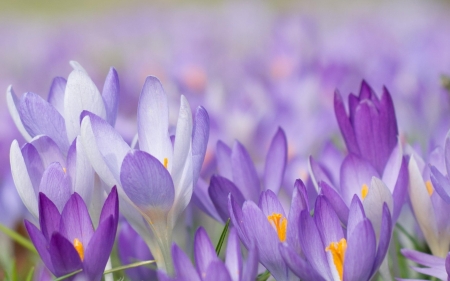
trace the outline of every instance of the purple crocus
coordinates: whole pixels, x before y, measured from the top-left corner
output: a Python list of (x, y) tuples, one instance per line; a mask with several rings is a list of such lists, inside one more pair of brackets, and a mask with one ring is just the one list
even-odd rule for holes
[(174, 262), (175, 272), (175, 276), (171, 278), (161, 271), (158, 272), (159, 281), (207, 281), (211, 280), (224, 281), (240, 281), (255, 280), (258, 268), (258, 253), (257, 249), (253, 247), (249, 249), (248, 256), (245, 264), (242, 260), (241, 248), (239, 239), (235, 229), (231, 228), (229, 234), (226, 252), (226, 258), (225, 263), (218, 258), (215, 250), (205, 230), (201, 226), (195, 234), (194, 249), (194, 255), (196, 266), (193, 266), (188, 256), (175, 244), (172, 247), (172, 254)]
[(243, 145), (237, 141), (234, 144), (232, 149), (219, 140), (216, 149), (217, 166), (219, 175), (212, 175), (209, 186), (203, 182), (199, 182), (194, 192), (196, 200), (202, 210), (218, 220), (224, 222), (230, 217), (227, 204), (228, 200), (228, 195), (231, 193), (240, 206), (247, 200), (258, 201), (262, 190), (270, 190), (277, 194), (281, 186), (284, 176), (287, 159), (287, 142), (285, 134), (282, 128), (278, 129), (273, 137), (266, 157), (263, 176), (261, 182), (254, 164), (249, 154)]
[(133, 143), (130, 147), (110, 124), (95, 114), (85, 112), (81, 127), (81, 139), (91, 164), (99, 176), (108, 186), (117, 185), (121, 201), (121, 212), (149, 246), (159, 268), (165, 268), (170, 272), (172, 267), (170, 255), (172, 232), (178, 218), (190, 201), (194, 185), (197, 181), (206, 151), (206, 147), (209, 135), (209, 115), (203, 107), (199, 107), (193, 120), (190, 106), (186, 98), (182, 95), (177, 125), (174, 136), (169, 135), (169, 111), (167, 97), (160, 82), (157, 78), (149, 76), (146, 80), (140, 95), (137, 120), (138, 126), (138, 143)]
[[(120, 232), (119, 230), (117, 245), (118, 251), (118, 255), (122, 264), (130, 264), (139, 261), (146, 261), (154, 259), (146, 243), (132, 227), (129, 223), (124, 220), (121, 223)], [(139, 267), (131, 268), (124, 270), (131, 281), (150, 280), (156, 280), (156, 271), (144, 266)]]
[[(254, 245), (258, 250), (261, 263), (269, 270), (276, 280), (291, 280), (295, 278), (293, 273), (289, 269), (287, 264), (283, 259), (280, 250), (279, 245), (284, 242), (295, 249), (296, 252), (301, 252), (297, 237), (299, 219), (299, 215), (301, 211), (305, 210), (309, 211), (308, 201), (306, 193), (306, 188), (301, 180), (297, 179), (292, 197), (291, 208), (287, 216), (274, 191), (268, 190), (261, 193), (258, 206), (251, 200), (246, 200), (243, 204), (242, 208), (230, 193), (228, 204), (231, 220), (236, 228), (240, 238), (244, 245), (249, 249)], [(310, 269), (305, 268), (305, 274), (309, 276)]]
[(93, 281), (100, 281), (114, 243), (118, 223), (119, 207), (117, 189), (113, 187), (104, 204), (101, 213), (98, 227), (95, 231), (86, 206), (82, 198), (76, 192), (72, 195), (64, 207), (63, 211), (60, 213), (54, 203), (43, 193), (39, 193), (39, 220), (40, 230), (33, 224), (25, 219), (25, 225), (32, 241), (47, 268), (57, 277), (63, 276), (80, 269), (83, 271), (67, 280), (73, 280), (79, 275), (83, 276), (87, 279)]
[[(383, 217), (379, 239), (377, 239), (374, 228), (365, 213), (359, 197), (355, 195), (351, 205), (347, 228), (344, 230), (336, 213), (323, 195), (319, 195), (316, 201), (313, 218), (307, 210), (301, 211), (297, 236), (304, 255), (297, 255), (288, 245), (279, 247), (289, 268), (301, 278), (307, 280), (361, 281), (369, 280), (377, 271), (387, 252), (392, 232), (391, 216), (387, 205), (383, 204)], [(304, 268), (311, 268), (318, 277), (312, 278), (305, 276)]]
[[(425, 267), (410, 267), (414, 270), (420, 273), (438, 278), (442, 280), (449, 280), (450, 276), (450, 252), (444, 257), (438, 257), (428, 254), (408, 249), (402, 249), (401, 252), (405, 257), (414, 262)], [(395, 278), (399, 281), (404, 280), (411, 280), (409, 279)], [(417, 279), (413, 279), (416, 281), (422, 281)]]

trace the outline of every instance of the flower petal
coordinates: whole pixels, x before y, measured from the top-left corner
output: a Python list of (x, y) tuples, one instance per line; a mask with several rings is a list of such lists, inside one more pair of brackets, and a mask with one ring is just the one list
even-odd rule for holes
[(296, 252), (301, 252), (301, 248), (298, 234), (300, 214), (303, 210), (309, 210), (309, 207), (307, 194), (306, 187), (303, 182), (299, 179), (297, 179), (294, 186), (294, 190), (292, 196), (291, 205), (288, 217), (287, 234), (286, 241)]
[(281, 186), (285, 171), (287, 160), (287, 141), (286, 136), (283, 129), (279, 128), (273, 138), (266, 157), (264, 175), (264, 188), (267, 190), (272, 190), (276, 194), (277, 194)]
[(283, 258), (292, 272), (302, 280), (311, 280), (324, 281), (324, 279), (316, 273), (308, 262), (308, 261), (301, 257), (291, 248), (290, 248), (288, 244), (283, 243), (279, 245), (280, 251)]
[(250, 199), (256, 202), (259, 198), (261, 190), (260, 185), (259, 179), (257, 175), (255, 167), (247, 151), (242, 144), (236, 141), (233, 147), (231, 157), (232, 172), (233, 176), (233, 181), (237, 186), (240, 190), (246, 199)]
[(199, 276), (205, 276), (208, 268), (211, 262), (218, 260), (217, 255), (213, 246), (205, 230), (201, 226), (196, 232), (195, 236), (194, 245), (194, 254), (195, 262)]
[(324, 245), (328, 246), (332, 242), (337, 242), (344, 238), (344, 235), (340, 221), (335, 212), (330, 205), (325, 197), (321, 195), (319, 195), (316, 201), (314, 212), (314, 218), (322, 240)]
[(56, 162), (51, 164), (43, 173), (39, 188), (39, 191), (45, 194), (57, 207), (60, 212), (62, 211), (66, 203), (69, 199), (72, 193), (72, 189), (70, 177), (68, 175), (63, 169), (63, 167), (58, 163)]
[(230, 215), (230, 219), (234, 226), (235, 226), (241, 240), (246, 247), (249, 248), (251, 244), (251, 242), (247, 234), (245, 226), (244, 227), (243, 215), (242, 211), (241, 206), (238, 205), (232, 194), (229, 194), (228, 199), (228, 208)]
[(55, 162), (59, 162), (62, 167), (66, 167), (66, 162), (65, 157), (61, 151), (58, 145), (49, 137), (45, 135), (39, 135), (31, 140), (30, 142), (36, 149), (43, 163), (43, 167), (48, 167), (51, 163)]
[(285, 214), (284, 210), (276, 194), (271, 190), (262, 191), (259, 201), (258, 205), (261, 210), (266, 217), (271, 215), (275, 213), (280, 214), (285, 218), (287, 217)]
[(151, 212), (156, 209), (167, 213), (173, 205), (175, 192), (172, 179), (168, 171), (159, 161), (159, 160), (144, 151), (135, 150), (129, 152), (123, 161), (120, 174), (120, 177), (123, 188), (128, 197), (141, 209)]
[(192, 151), (193, 173), (193, 182), (194, 186), (197, 183), (205, 156), (206, 152), (210, 129), (209, 124), (209, 116), (207, 112), (204, 108), (200, 106), (197, 109), (195, 117), (195, 121), (193, 126), (192, 145)]
[(174, 244), (171, 251), (172, 253), (173, 261), (174, 265), (175, 273), (177, 280), (184, 280), (201, 281), (201, 280), (196, 270), (193, 266), (190, 260), (182, 250), (175, 244)]
[(80, 259), (79, 255), (70, 241), (65, 238), (61, 233), (55, 232), (52, 236), (50, 241), (48, 250), (50, 255), (51, 260), (54, 267), (54, 273), (56, 277), (60, 277), (75, 271), (82, 268), (82, 262)]
[(231, 158), (231, 150), (226, 144), (219, 140), (216, 145), (217, 168), (220, 175), (229, 179), (233, 179), (232, 173)]
[(349, 208), (344, 202), (341, 196), (335, 189), (330, 186), (325, 182), (320, 182), (319, 185), (321, 190), (321, 194), (326, 197), (329, 203), (333, 208), (341, 221), (344, 225), (347, 225), (349, 213)]
[(56, 206), (44, 193), (39, 193), (39, 222), (41, 229), (42, 233), (47, 240), (50, 241), (51, 236), (55, 231), (59, 231), (60, 226), (60, 222), (61, 216)]
[(36, 94), (30, 92), (25, 94), (21, 101), (20, 105), (19, 114), (25, 128), (32, 138), (33, 137), (43, 134), (48, 136), (55, 141), (63, 152), (67, 152), (69, 146), (64, 119), (56, 109), (46, 101)]
[(168, 158), (168, 169), (170, 172), (172, 165), (172, 158), (173, 150), (168, 131), (169, 125), (168, 116), (169, 118), (169, 113), (167, 99), (166, 95), (159, 80), (156, 77), (148, 76), (145, 82), (139, 99), (138, 110), (138, 127), (139, 143), (140, 149), (147, 152), (155, 157), (162, 163), (164, 163), (164, 159)]
[(248, 251), (247, 259), (244, 266), (242, 273), (242, 276), (240, 280), (255, 280), (257, 276), (259, 261), (258, 263), (259, 259), (258, 251), (256, 247), (252, 246)]
[(54, 274), (55, 274), (55, 269), (53, 265), (47, 245), (48, 244), (47, 240), (38, 228), (27, 220), (24, 220), (24, 223), (27, 230), (29, 236), (46, 267)]
[(334, 96), (334, 108), (337, 121), (341, 132), (346, 144), (347, 149), (350, 153), (354, 153), (358, 155), (360, 154), (359, 148), (353, 128), (346, 113), (344, 104), (341, 96), (338, 90), (336, 90)]
[(106, 114), (106, 119), (110, 125), (114, 127), (117, 115), (118, 106), (119, 102), (119, 91), (120, 87), (118, 74), (114, 67), (111, 67), (105, 81), (102, 92), (102, 97), (105, 108)]
[(101, 223), (105, 220), (112, 216), (114, 218), (114, 222), (117, 226), (118, 222), (119, 214), (119, 203), (118, 198), (117, 187), (114, 186), (105, 201), (101, 212), (100, 217), (99, 223)]
[(23, 123), (19, 114), (20, 106), (20, 101), (16, 95), (15, 94), (13, 89), (11, 85), (9, 86), (8, 86), (6, 95), (7, 97), (7, 104), (9, 112), (17, 128), (26, 141), (29, 142), (32, 138), (25, 128)]
[(375, 274), (375, 273), (379, 268), (385, 258), (386, 254), (388, 250), (392, 234), (392, 230), (393, 226), (390, 212), (388, 207), (386, 203), (383, 205), (382, 224), (381, 222), (380, 234), (375, 262), (373, 266), (371, 275)]
[(80, 116), (83, 111), (89, 111), (99, 116), (103, 119), (106, 119), (106, 112), (102, 97), (99, 92), (96, 86), (85, 71), (77, 70), (73, 70), (70, 74), (68, 78), (65, 92), (64, 101), (65, 124), (67, 131), (67, 136), (70, 142), (74, 140), (76, 136), (80, 134)]
[(223, 263), (219, 260), (215, 260), (210, 263), (206, 271), (204, 276), (204, 280), (226, 281), (230, 281), (232, 279), (231, 278), (227, 269)]
[[(209, 194), (208, 193), (209, 187), (207, 183), (201, 178), (199, 178), (196, 186), (194, 190), (192, 198), (192, 202), (204, 212), (216, 220), (224, 224), (225, 223), (217, 211)], [(226, 197), (225, 201), (227, 212), (228, 214), (228, 197)]]
[[(235, 281), (239, 281), (241, 280), (240, 276), (242, 272), (243, 265), (242, 260), (242, 256), (240, 246), (240, 242), (235, 228), (231, 228), (229, 232), (226, 253), (226, 259), (225, 263), (228, 270), (231, 276), (231, 280)], [(251, 280), (249, 278), (242, 280)], [(255, 274), (256, 276), (256, 269)]]
[(47, 100), (63, 117), (64, 115), (64, 98), (65, 90), (67, 82), (63, 77), (55, 77), (52, 82), (48, 96)]
[(228, 198), (229, 194), (232, 194), (234, 199), (235, 199), (237, 204), (241, 207), (244, 203), (245, 199), (242, 194), (239, 190), (234, 184), (234, 183), (227, 179), (221, 176), (213, 175), (210, 181), (210, 185), (208, 190), (208, 194), (212, 201), (218, 213), (223, 221), (226, 221), (230, 217), (228, 209)]

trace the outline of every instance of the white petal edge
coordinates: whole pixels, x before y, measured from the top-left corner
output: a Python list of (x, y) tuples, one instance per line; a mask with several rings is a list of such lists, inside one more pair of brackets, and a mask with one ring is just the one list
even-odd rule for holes
[(30, 142), (32, 138), (28, 132), (26, 130), (20, 118), (19, 111), (18, 113), (18, 108), (20, 101), (17, 96), (16, 96), (12, 87), (12, 85), (9, 85), (7, 89), (6, 97), (7, 101), (7, 106), (11, 116), (16, 126), (21, 134), (25, 139), (28, 142)]

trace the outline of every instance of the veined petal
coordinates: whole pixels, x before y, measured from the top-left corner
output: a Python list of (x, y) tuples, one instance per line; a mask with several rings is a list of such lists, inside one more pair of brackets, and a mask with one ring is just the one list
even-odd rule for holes
[(201, 226), (196, 232), (195, 236), (194, 245), (194, 255), (196, 267), (198, 272), (200, 276), (206, 276), (206, 272), (211, 262), (218, 260), (217, 255), (213, 246), (205, 230)]
[(70, 177), (68, 175), (63, 169), (63, 167), (59, 163), (55, 162), (50, 164), (44, 172), (39, 187), (39, 191), (45, 194), (57, 207), (60, 212), (62, 211), (66, 203), (69, 199), (72, 193), (72, 189)]
[[(224, 224), (225, 223), (217, 211), (211, 198), (208, 193), (209, 187), (207, 183), (201, 178), (199, 179), (193, 193), (192, 202), (204, 212), (216, 220)], [(227, 210), (226, 212), (228, 213), (228, 195), (225, 200), (225, 206)]]
[(382, 224), (381, 222), (380, 234), (378, 242), (377, 252), (375, 261), (373, 265), (371, 276), (377, 272), (385, 257), (388, 250), (392, 234), (392, 230), (393, 226), (390, 212), (388, 207), (386, 203), (383, 205)]
[(197, 183), (205, 156), (206, 152), (210, 129), (209, 124), (209, 116), (207, 112), (202, 106), (198, 107), (196, 112), (194, 126), (193, 125), (192, 148), (193, 176), (193, 182), (194, 186)]
[[(240, 241), (237, 234), (236, 229), (231, 228), (229, 232), (227, 247), (226, 252), (226, 259), (225, 263), (232, 280), (235, 281), (240, 281), (241, 279), (243, 265), (242, 260), (242, 256), (240, 246)], [(244, 280), (248, 280), (251, 278), (243, 279)]]
[(338, 90), (336, 90), (334, 96), (334, 108), (336, 117), (339, 127), (344, 139), (347, 148), (350, 153), (355, 153), (356, 155), (360, 154), (359, 148), (354, 131), (346, 112), (345, 107), (340, 94)]
[(247, 151), (242, 144), (236, 141), (233, 147), (231, 157), (231, 163), (232, 167), (233, 181), (238, 187), (241, 191), (246, 199), (250, 199), (256, 202), (259, 198), (261, 190), (259, 179), (257, 175), (255, 167)]
[(117, 187), (114, 186), (105, 201), (100, 215), (99, 223), (100, 223), (112, 216), (114, 219), (114, 223), (117, 225), (119, 217), (119, 205), (118, 198)]
[(208, 267), (204, 276), (204, 280), (228, 281), (232, 280), (227, 269), (223, 263), (219, 260), (215, 260), (210, 263)]
[(331, 207), (325, 197), (320, 194), (317, 198), (315, 207), (314, 212), (314, 219), (321, 238), (323, 242), (326, 246), (333, 242), (339, 241), (344, 237), (344, 233), (341, 226), (340, 221), (335, 212)]
[(86, 206), (82, 198), (75, 192), (70, 198), (63, 210), (61, 214), (61, 223), (60, 228), (63, 235), (72, 242), (77, 239), (86, 247), (91, 239), (91, 238), (94, 233), (92, 222)]
[(168, 170), (171, 171), (173, 150), (168, 131), (169, 125), (168, 116), (169, 118), (169, 113), (167, 99), (166, 95), (159, 80), (156, 77), (148, 76), (145, 82), (139, 99), (138, 110), (138, 127), (139, 143), (140, 149), (147, 152), (155, 157), (163, 164), (166, 157), (168, 161)]
[(357, 195), (354, 195), (349, 211), (349, 217), (347, 227), (347, 233), (349, 233), (353, 232), (355, 227), (360, 223), (366, 219), (366, 217), (363, 206)]
[(114, 67), (111, 67), (109, 72), (105, 80), (102, 93), (102, 98), (104, 103), (106, 114), (106, 119), (110, 125), (114, 127), (117, 115), (118, 106), (119, 102), (119, 91), (120, 87), (118, 74)]
[(292, 272), (302, 280), (311, 280), (324, 281), (325, 279), (318, 275), (311, 266), (308, 261), (301, 257), (291, 248), (286, 244), (280, 244), (279, 246), (281, 254), (284, 260)]
[(276, 194), (279, 190), (284, 176), (287, 160), (287, 141), (286, 136), (283, 129), (279, 128), (273, 138), (266, 157), (264, 175), (264, 186), (266, 190), (272, 190)]
[(281, 204), (276, 194), (271, 190), (262, 191), (259, 201), (258, 205), (261, 210), (266, 217), (272, 215), (273, 213), (280, 214), (281, 214), (283, 218), (287, 217)]
[(51, 163), (56, 162), (60, 163), (61, 167), (66, 167), (66, 162), (65, 157), (61, 151), (58, 145), (49, 137), (45, 135), (40, 135), (33, 138), (30, 142), (36, 149), (42, 161), (44, 167), (48, 167)]
[(69, 76), (67, 82), (64, 99), (65, 124), (67, 131), (67, 136), (70, 142), (74, 140), (76, 136), (80, 134), (80, 116), (83, 111), (89, 111), (99, 116), (103, 119), (106, 119), (106, 112), (102, 97), (97, 88), (86, 72), (78, 70), (73, 70)]
[(63, 117), (64, 115), (64, 95), (67, 82), (63, 77), (55, 77), (52, 82), (48, 96), (47, 100)]
[(185, 280), (200, 281), (202, 280), (193, 266), (190, 260), (182, 250), (175, 244), (174, 244), (171, 251), (172, 253), (173, 261), (177, 280)]
[(41, 229), (42, 234), (43, 234), (47, 241), (50, 241), (51, 236), (55, 231), (59, 231), (60, 226), (60, 222), (61, 216), (55, 204), (44, 194), (40, 192), (39, 197), (39, 222)]
[(153, 156), (143, 151), (136, 150), (128, 153), (124, 159), (122, 165), (120, 175), (121, 182), (124, 190), (127, 195), (133, 203), (146, 213), (150, 214), (155, 211), (159, 211), (167, 213), (173, 205), (175, 193), (173, 181), (167, 169)]
[(245, 280), (252, 280), (256, 279), (259, 262), (258, 263), (259, 259), (258, 251), (256, 247), (252, 246), (248, 251), (247, 259), (244, 266), (240, 280), (244, 281)]
[(336, 213), (339, 218), (344, 225), (347, 225), (349, 213), (349, 207), (346, 205), (341, 196), (335, 189), (331, 187), (325, 182), (320, 182), (319, 185), (321, 190), (321, 194), (326, 197), (330, 205), (332, 206)]
[(56, 274), (55, 271), (48, 249), (48, 242), (47, 240), (42, 233), (35, 225), (31, 223), (27, 220), (24, 220), (24, 223), (30, 238), (34, 245), (42, 260), (48, 269), (54, 274)]
[(223, 221), (225, 221), (230, 217), (228, 209), (228, 198), (229, 194), (232, 194), (237, 204), (241, 207), (245, 200), (242, 194), (239, 190), (234, 184), (234, 183), (224, 177), (213, 175), (210, 181), (210, 185), (208, 189), (208, 194), (212, 201), (218, 213)]
[[(19, 195), (23, 202), (26, 207), (35, 218), (39, 217), (38, 216), (38, 204), (37, 197), (34, 186), (29, 174), (26, 163), (18, 144), (17, 140), (14, 140), (11, 145), (10, 152), (10, 159), (12, 176), (17, 190)], [(33, 148), (36, 153), (34, 153), (38, 156), (36, 150)], [(42, 163), (40, 168), (42, 170)], [(38, 186), (36, 183), (36, 188)]]
[(84, 151), (84, 147), (81, 142), (81, 137), (76, 137), (73, 144), (73, 148), (74, 150), (72, 156), (69, 150), (68, 161), (70, 156), (73, 163), (69, 168), (69, 172), (72, 177), (72, 185), (73, 191), (79, 194), (83, 199), (87, 206), (90, 206), (93, 193), (94, 185), (94, 178), (95, 174), (87, 156), (87, 152)]
[(16, 95), (15, 94), (13, 89), (11, 85), (9, 86), (8, 86), (6, 95), (7, 97), (7, 103), (8, 109), (13, 120), (16, 126), (21, 134), (28, 143), (32, 138), (32, 137), (26, 130), (19, 114), (20, 101)]
[(250, 247), (252, 243), (246, 231), (246, 228), (244, 224), (243, 218), (242, 207), (238, 205), (234, 198), (232, 194), (229, 194), (228, 199), (228, 208), (230, 215), (230, 219), (233, 224), (236, 228), (238, 232), (240, 238), (244, 245), (248, 248)]
[(68, 240), (59, 232), (55, 232), (52, 236), (49, 245), (48, 249), (52, 263), (54, 267), (54, 272), (55, 276), (60, 277), (75, 271), (82, 268), (82, 262), (77, 251), (75, 249), (72, 243)]
[(181, 96), (181, 102), (177, 125), (174, 147), (172, 169), (167, 168), (171, 174), (175, 188), (175, 194), (173, 207), (169, 215), (169, 224), (174, 225), (178, 217), (184, 210), (190, 201), (192, 196), (193, 186), (193, 172), (192, 149), (192, 115), (189, 104), (184, 96)]
[(314, 160), (314, 159), (311, 155), (308, 159), (308, 166), (309, 172), (311, 176), (312, 181), (317, 192), (318, 191), (320, 190), (319, 186), (321, 181), (322, 182), (326, 182), (329, 186), (333, 185), (332, 181), (328, 176), (325, 171), (318, 162)]
[(294, 186), (294, 190), (292, 196), (291, 205), (288, 217), (287, 234), (287, 242), (296, 252), (301, 252), (301, 248), (299, 240), (299, 233), (298, 229), (299, 225), (300, 213), (304, 210), (309, 210), (309, 207), (307, 194), (306, 187), (303, 182), (299, 179), (297, 179)]
[(25, 128), (32, 138), (33, 137), (43, 134), (48, 136), (55, 141), (63, 152), (67, 152), (69, 146), (64, 119), (56, 109), (46, 101), (36, 94), (28, 92), (23, 97), (20, 104), (19, 114)]

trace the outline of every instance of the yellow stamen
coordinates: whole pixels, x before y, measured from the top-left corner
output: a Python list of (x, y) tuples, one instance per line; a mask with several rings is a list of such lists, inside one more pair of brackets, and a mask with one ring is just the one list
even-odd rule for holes
[(168, 166), (168, 158), (164, 158), (163, 163), (164, 166), (167, 170)]
[(343, 238), (338, 242), (331, 242), (328, 247), (324, 250), (328, 251), (326, 252), (330, 251), (333, 259), (334, 264), (341, 280), (343, 280), (343, 273), (345, 254), (347, 247), (347, 243), (345, 238)]
[(434, 191), (433, 185), (432, 184), (430, 180), (429, 180), (425, 182), (426, 188), (428, 192), (429, 196), (433, 196), (432, 195)]
[(364, 200), (368, 194), (369, 190), (368, 186), (365, 184), (363, 184), (361, 190), (361, 194), (362, 200)]
[(64, 173), (68, 172), (66, 171), (68, 170), (64, 167), (62, 168)]
[(82, 262), (84, 259), (84, 248), (82, 243), (79, 239), (75, 238), (73, 243), (74, 245), (75, 250), (77, 251)]
[(287, 219), (282, 216), (282, 214), (276, 213), (272, 213), (272, 215), (270, 215), (267, 217), (269, 221), (275, 228), (275, 231), (276, 229), (280, 241), (283, 242), (286, 240), (287, 224)]

